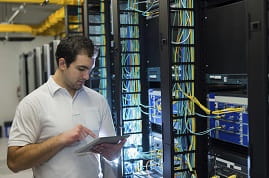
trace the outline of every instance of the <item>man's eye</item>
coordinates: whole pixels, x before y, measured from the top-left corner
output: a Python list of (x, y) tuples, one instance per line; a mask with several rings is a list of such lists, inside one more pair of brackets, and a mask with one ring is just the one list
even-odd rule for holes
[(85, 68), (78, 68), (79, 71), (85, 71)]

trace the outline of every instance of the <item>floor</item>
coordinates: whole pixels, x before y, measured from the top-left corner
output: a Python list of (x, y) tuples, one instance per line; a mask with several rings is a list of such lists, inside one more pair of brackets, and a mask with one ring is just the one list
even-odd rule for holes
[(19, 172), (20, 173), (12, 173), (8, 168), (6, 162), (7, 147), (7, 143), (8, 139), (6, 138), (0, 138), (0, 178), (33, 178), (31, 169)]

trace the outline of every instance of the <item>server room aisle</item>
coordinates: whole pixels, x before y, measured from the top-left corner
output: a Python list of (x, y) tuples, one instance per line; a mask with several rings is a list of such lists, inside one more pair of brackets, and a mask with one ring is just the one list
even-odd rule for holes
[(20, 173), (12, 173), (8, 168), (6, 164), (7, 145), (8, 138), (0, 138), (0, 178), (32, 178), (32, 171), (31, 169), (19, 172)]

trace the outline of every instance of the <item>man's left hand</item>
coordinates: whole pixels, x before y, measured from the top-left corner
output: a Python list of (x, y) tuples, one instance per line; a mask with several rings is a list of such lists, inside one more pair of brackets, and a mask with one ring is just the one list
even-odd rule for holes
[(121, 140), (120, 141), (120, 142), (116, 144), (104, 143), (94, 146), (91, 150), (92, 152), (97, 153), (98, 153), (103, 156), (108, 160), (111, 161), (115, 159), (120, 156), (120, 153), (121, 149), (127, 140), (125, 139)]

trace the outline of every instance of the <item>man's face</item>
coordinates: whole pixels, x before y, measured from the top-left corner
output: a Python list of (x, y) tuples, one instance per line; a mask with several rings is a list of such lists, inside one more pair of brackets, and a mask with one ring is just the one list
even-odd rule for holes
[(94, 60), (83, 54), (79, 54), (78, 56), (77, 54), (75, 61), (71, 63), (69, 67), (64, 70), (63, 81), (67, 90), (71, 90), (75, 91), (79, 89), (84, 85), (85, 81), (89, 79), (89, 74), (91, 71), (94, 64)]

